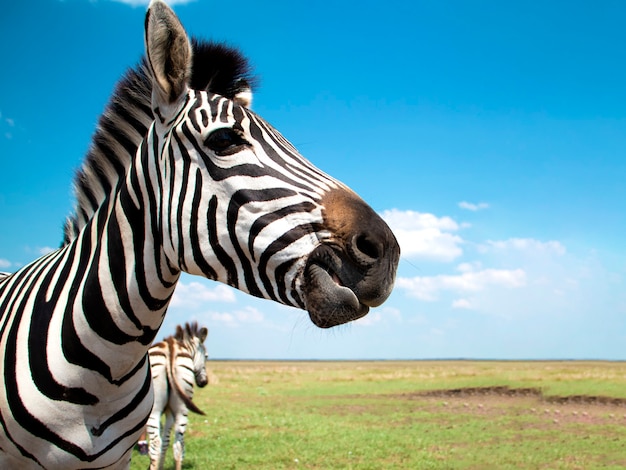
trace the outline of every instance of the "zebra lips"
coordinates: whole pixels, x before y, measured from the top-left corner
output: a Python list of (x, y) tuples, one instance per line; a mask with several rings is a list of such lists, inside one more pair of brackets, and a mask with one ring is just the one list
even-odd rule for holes
[(317, 260), (308, 265), (305, 271), (306, 278), (304, 291), (306, 307), (312, 322), (320, 328), (328, 328), (355, 320), (369, 313), (369, 307), (361, 303), (355, 293), (349, 288), (340, 284), (337, 274), (329, 270), (327, 266), (321, 265)]

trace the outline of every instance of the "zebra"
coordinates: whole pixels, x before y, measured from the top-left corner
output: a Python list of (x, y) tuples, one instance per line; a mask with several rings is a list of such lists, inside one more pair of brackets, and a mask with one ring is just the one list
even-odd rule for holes
[[(170, 433), (173, 425), (175, 434), (173, 446), (174, 458), (177, 470), (181, 470), (184, 453), (184, 434), (188, 420), (187, 415), (189, 410), (202, 415), (206, 414), (193, 403), (194, 381), (198, 387), (205, 387), (208, 383), (206, 367), (207, 355), (204, 343), (209, 331), (206, 327), (199, 328), (196, 322), (190, 324), (186, 322), (184, 330), (179, 324), (176, 328), (176, 334), (166, 338), (149, 349), (149, 354), (154, 392), (154, 404), (146, 426), (150, 441), (149, 453), (151, 462), (150, 470), (163, 469), (164, 458), (169, 445)], [(164, 413), (166, 418), (163, 429), (161, 430), (161, 417)]]
[(401, 251), (392, 232), (375, 211), (347, 186), (317, 169), (268, 123), (248, 108), (253, 81), (248, 79), (245, 59), (236, 51), (220, 46), (207, 55), (189, 38), (175, 13), (161, 0), (151, 0), (144, 23), (145, 55), (140, 65), (123, 77), (99, 121), (87, 158), (75, 179), (76, 208), (65, 224), (62, 246), (0, 280), (0, 468), (41, 469), (129, 468), (132, 448), (146, 424), (154, 400), (147, 350), (158, 332), (182, 271), (224, 283), (249, 294), (306, 310), (313, 324), (325, 329), (360, 318), (390, 297)]

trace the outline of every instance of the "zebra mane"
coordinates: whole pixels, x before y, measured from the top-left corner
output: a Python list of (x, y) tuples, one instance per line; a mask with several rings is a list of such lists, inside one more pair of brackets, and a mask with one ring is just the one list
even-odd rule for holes
[[(74, 213), (67, 217), (64, 226), (64, 236), (61, 246), (69, 244), (89, 221), (99, 207), (114, 191), (119, 181), (123, 179), (139, 145), (153, 120), (151, 105), (152, 86), (146, 59), (144, 56), (136, 67), (129, 69), (117, 85), (103, 113), (100, 117), (91, 144), (81, 168), (76, 172), (74, 183), (76, 206)], [(251, 91), (258, 84), (247, 59), (236, 49), (224, 44), (192, 38), (193, 61), (190, 85), (192, 89), (208, 91), (237, 101), (248, 108), (251, 101)]]

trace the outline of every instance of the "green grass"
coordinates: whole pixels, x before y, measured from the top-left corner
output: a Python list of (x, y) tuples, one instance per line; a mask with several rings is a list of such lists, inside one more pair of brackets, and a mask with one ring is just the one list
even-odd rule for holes
[[(602, 362), (474, 362), (466, 361), (394, 362), (228, 362), (210, 361), (213, 383), (204, 389), (197, 389), (194, 400), (208, 416), (191, 415), (187, 435), (184, 468), (255, 469), (308, 468), (366, 469), (397, 468), (424, 469), (614, 469), (626, 467), (626, 407), (572, 404), (558, 405), (535, 396), (508, 398), (491, 395), (451, 397), (432, 397), (420, 395), (423, 391), (506, 385), (513, 387), (539, 388), (546, 397), (580, 395), (626, 398), (626, 364)], [(149, 458), (134, 454), (132, 469), (147, 469)], [(170, 450), (165, 468), (174, 468)]]

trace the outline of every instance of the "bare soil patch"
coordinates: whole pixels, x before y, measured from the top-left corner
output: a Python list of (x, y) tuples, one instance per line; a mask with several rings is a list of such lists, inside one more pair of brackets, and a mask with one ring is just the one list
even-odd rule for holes
[(435, 390), (398, 394), (394, 397), (411, 400), (426, 400), (431, 402), (433, 406), (445, 407), (451, 410), (461, 410), (465, 413), (486, 415), (515, 414), (531, 414), (542, 417), (554, 423), (614, 424), (626, 426), (626, 399), (602, 396), (575, 395), (569, 396), (545, 396), (540, 388), (513, 388), (506, 386), (490, 386)]
[(565, 404), (604, 405), (619, 407), (626, 407), (626, 398), (619, 398), (604, 396), (576, 395), (562, 396), (546, 396), (540, 388), (513, 388), (506, 386), (491, 386), (487, 387), (471, 387), (428, 391), (412, 393), (407, 395), (439, 397), (460, 398), (476, 396), (522, 397), (534, 397), (548, 403)]

